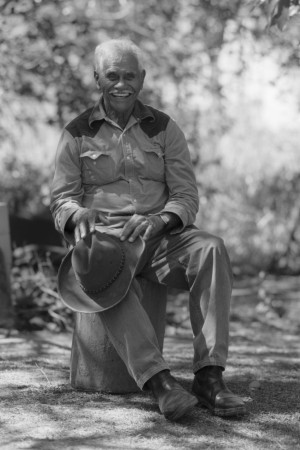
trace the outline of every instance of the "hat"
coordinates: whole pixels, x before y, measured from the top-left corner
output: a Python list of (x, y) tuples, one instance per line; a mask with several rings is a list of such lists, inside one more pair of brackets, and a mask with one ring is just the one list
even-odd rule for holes
[(87, 313), (100, 312), (111, 308), (121, 301), (127, 293), (135, 273), (136, 268), (144, 248), (144, 241), (139, 237), (132, 243), (123, 242), (118, 238), (109, 234), (97, 231), (88, 235), (77, 243), (75, 247), (70, 250), (63, 260), (59, 269), (58, 276), (58, 291), (61, 298), (65, 305), (75, 311)]

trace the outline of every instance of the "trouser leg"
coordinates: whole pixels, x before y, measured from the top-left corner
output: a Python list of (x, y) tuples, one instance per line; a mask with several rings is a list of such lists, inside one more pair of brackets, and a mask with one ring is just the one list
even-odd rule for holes
[(201, 256), (199, 260), (198, 256), (199, 250), (195, 251), (187, 261), (186, 271), (190, 288), (190, 316), (194, 337), (194, 372), (207, 365), (216, 365), (225, 367), (228, 354), (229, 336), (229, 318), (232, 283), (231, 267), (230, 266), (228, 256), (222, 241), (215, 238), (209, 240), (204, 249), (201, 250)]
[(153, 327), (147, 314), (141, 304), (140, 299), (142, 294), (137, 280), (135, 278), (126, 297), (118, 304), (115, 307), (101, 313), (101, 319), (103, 324), (110, 339), (116, 350), (126, 365), (129, 372), (136, 382), (138, 386), (142, 389), (145, 383), (154, 375), (159, 372), (169, 368), (164, 360), (160, 350), (158, 341)]
[(229, 315), (232, 284), (232, 273), (228, 255), (223, 242), (220, 238), (198, 230), (194, 227), (190, 227), (179, 234), (167, 236), (158, 248), (150, 264), (142, 270), (142, 275), (153, 280), (157, 279), (162, 283), (172, 287), (190, 291), (189, 307), (191, 324), (194, 336), (194, 372), (207, 365), (216, 365), (225, 367), (228, 353), (229, 321)]
[[(190, 291), (190, 311), (191, 321), (194, 337), (194, 372), (206, 365), (219, 365), (225, 367), (228, 350), (228, 325), (232, 277), (229, 259), (222, 240), (207, 233), (198, 230), (194, 227), (189, 227), (179, 234), (162, 236), (152, 239), (148, 242), (139, 266), (138, 274), (155, 282), (159, 282), (168, 286)], [(154, 375), (160, 371), (169, 368), (162, 356), (152, 324), (139, 300), (139, 292), (138, 283), (135, 279), (127, 296), (115, 307), (101, 313), (102, 321), (113, 344), (140, 388)]]

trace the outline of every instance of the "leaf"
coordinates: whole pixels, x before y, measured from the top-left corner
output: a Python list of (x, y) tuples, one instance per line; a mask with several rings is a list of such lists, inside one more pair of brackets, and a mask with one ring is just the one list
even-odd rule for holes
[(270, 27), (277, 25), (278, 29), (279, 28), (282, 32), (285, 27), (289, 19), (289, 16), (290, 0), (270, 0), (269, 3), (269, 21)]
[(290, 38), (293, 38), (299, 42), (300, 38), (300, 14), (295, 14), (290, 18), (288, 26), (286, 30)]

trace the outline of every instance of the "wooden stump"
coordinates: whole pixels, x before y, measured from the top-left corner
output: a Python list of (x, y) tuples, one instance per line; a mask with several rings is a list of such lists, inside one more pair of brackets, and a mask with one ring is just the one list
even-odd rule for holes
[[(71, 386), (75, 389), (91, 391), (100, 391), (119, 394), (123, 393), (138, 392), (139, 390), (134, 380), (129, 374), (125, 365), (117, 353), (110, 341), (102, 325), (100, 317), (101, 313), (76, 313), (71, 356), (71, 369), (70, 378)], [(165, 322), (167, 295), (167, 287), (142, 279), (139, 279), (143, 293), (142, 304), (148, 314), (156, 332), (161, 350), (163, 349), (163, 344), (165, 329)]]

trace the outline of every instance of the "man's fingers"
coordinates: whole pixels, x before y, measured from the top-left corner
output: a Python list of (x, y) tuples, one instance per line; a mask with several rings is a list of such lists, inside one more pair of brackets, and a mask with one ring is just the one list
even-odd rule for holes
[(80, 221), (78, 225), (76, 227), (74, 231), (75, 242), (77, 243), (79, 240), (85, 238), (87, 234), (91, 232), (91, 233), (95, 231), (95, 218), (90, 218), (86, 221)]
[(143, 236), (144, 240), (146, 240), (150, 238), (153, 233), (153, 225), (152, 223), (148, 223), (147, 229), (146, 230)]
[(96, 220), (99, 216), (98, 212), (97, 214), (94, 213), (90, 215), (87, 218), (86, 222), (83, 222), (84, 226), (83, 228), (82, 226), (82, 231), (84, 228), (84, 235), (81, 236), (84, 237), (89, 233), (91, 233), (95, 232), (96, 226)]
[(94, 216), (90, 218), (89, 218), (88, 222), (89, 230), (92, 234), (95, 230), (95, 218)]
[(137, 226), (134, 230), (129, 239), (129, 242), (134, 242), (136, 238), (146, 230), (148, 226), (148, 222), (149, 221), (145, 220)]
[(85, 222), (81, 221), (79, 224), (78, 228), (79, 228), (80, 239), (84, 238), (86, 236), (87, 232), (87, 227)]
[(78, 243), (80, 239), (80, 231), (78, 225), (76, 228), (75, 226), (74, 233), (75, 242)]
[(125, 225), (122, 231), (120, 238), (122, 241), (126, 240), (133, 232), (138, 225), (139, 223), (137, 220), (137, 218), (134, 214), (134, 216), (130, 218), (130, 219)]
[(98, 218), (100, 221), (101, 222), (105, 225), (109, 225), (110, 222), (109, 221), (107, 217), (102, 213), (98, 213)]
[(96, 227), (96, 223), (102, 223), (105, 225), (109, 225), (109, 223), (110, 223), (108, 219), (103, 213), (99, 212), (93, 212), (88, 218), (89, 231), (92, 233), (95, 232)]
[(94, 210), (85, 210), (83, 213), (79, 214), (76, 221), (76, 225), (74, 231), (74, 236), (76, 244), (80, 239), (86, 238), (87, 234), (95, 232), (96, 227), (96, 223), (99, 221), (105, 225), (109, 225), (109, 221), (105, 214), (101, 212)]

